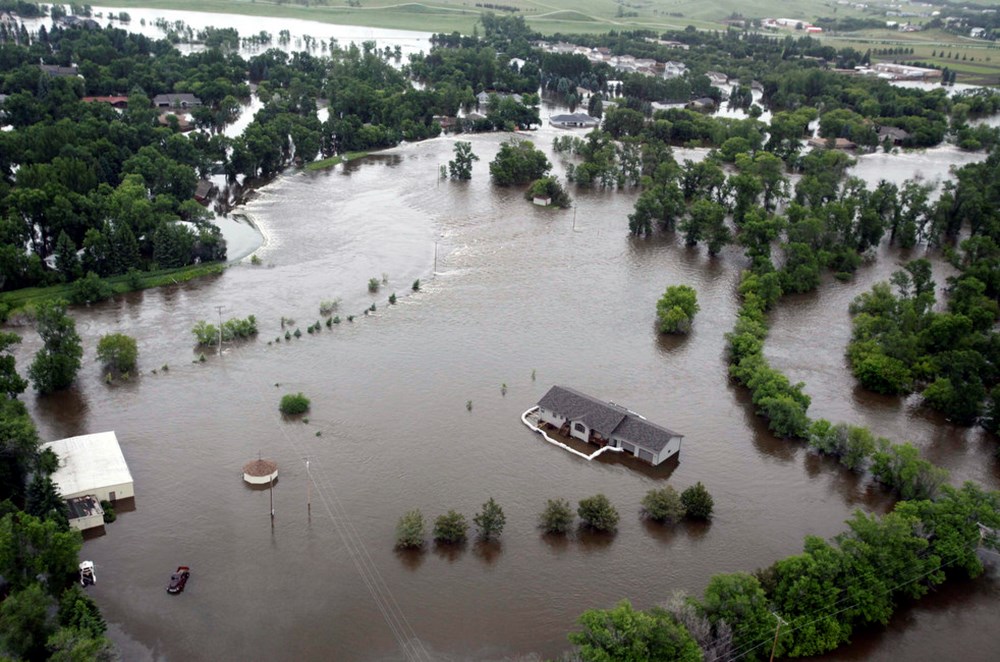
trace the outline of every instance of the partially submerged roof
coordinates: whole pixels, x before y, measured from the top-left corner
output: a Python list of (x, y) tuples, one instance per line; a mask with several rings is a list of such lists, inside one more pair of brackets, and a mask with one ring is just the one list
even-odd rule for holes
[(564, 114), (554, 115), (550, 117), (550, 121), (562, 123), (569, 122), (592, 123), (598, 123), (598, 119), (584, 113), (574, 113), (572, 114)]
[(133, 481), (114, 431), (103, 432), (78, 436), (49, 442), (42, 447), (52, 449), (60, 458), (59, 467), (52, 476), (52, 480), (58, 485), (60, 493), (64, 495), (73, 495), (90, 492), (100, 488), (129, 483)]
[(568, 387), (556, 385), (552, 387), (538, 403), (538, 407), (551, 411), (572, 421), (580, 421), (609, 440), (613, 435), (628, 440), (643, 448), (657, 452), (663, 449), (671, 439), (682, 435), (652, 422), (620, 405), (602, 401)]

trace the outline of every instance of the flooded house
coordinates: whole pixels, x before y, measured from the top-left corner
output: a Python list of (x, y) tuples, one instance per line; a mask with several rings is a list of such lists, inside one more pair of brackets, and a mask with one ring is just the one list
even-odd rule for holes
[(651, 422), (642, 416), (624, 407), (611, 402), (605, 402), (570, 388), (556, 385), (552, 387), (538, 403), (538, 418), (540, 426), (546, 426), (558, 430), (560, 434), (602, 447), (609, 446), (620, 449), (654, 466), (658, 465), (669, 458), (679, 454), (683, 435)]

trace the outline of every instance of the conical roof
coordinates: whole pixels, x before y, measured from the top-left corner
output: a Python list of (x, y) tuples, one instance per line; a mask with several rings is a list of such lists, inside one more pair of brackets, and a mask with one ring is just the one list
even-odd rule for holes
[(244, 465), (243, 470), (246, 475), (257, 477), (266, 477), (276, 472), (277, 468), (277, 463), (271, 460), (259, 459), (251, 461)]

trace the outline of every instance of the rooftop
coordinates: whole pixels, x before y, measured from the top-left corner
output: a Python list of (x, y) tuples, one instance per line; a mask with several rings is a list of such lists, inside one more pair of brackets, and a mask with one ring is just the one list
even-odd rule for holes
[(574, 421), (581, 421), (607, 439), (611, 438), (612, 434), (622, 437), (646, 449), (658, 452), (668, 444), (671, 438), (684, 436), (673, 431), (650, 422), (643, 417), (617, 404), (602, 401), (568, 387), (556, 385), (552, 387), (538, 403), (539, 407), (549, 410)]
[(51, 448), (60, 458), (60, 466), (51, 477), (63, 495), (74, 495), (109, 486), (129, 483), (133, 480), (114, 431), (108, 431), (62, 439), (43, 444), (43, 448)]

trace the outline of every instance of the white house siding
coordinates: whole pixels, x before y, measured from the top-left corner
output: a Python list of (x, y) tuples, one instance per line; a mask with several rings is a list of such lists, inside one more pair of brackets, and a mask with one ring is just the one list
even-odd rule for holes
[(540, 408), (539, 411), (539, 420), (542, 422), (548, 423), (558, 428), (562, 426), (566, 421), (565, 417), (560, 416), (550, 411)]
[(583, 423), (579, 421), (573, 421), (570, 427), (570, 435), (583, 441), (589, 441), (590, 429)]
[(681, 437), (673, 437), (665, 447), (660, 452), (653, 463), (654, 466), (661, 463), (675, 454), (679, 453), (681, 442)]
[(63, 495), (65, 499), (91, 494), (95, 495), (99, 501), (103, 500), (112, 501), (110, 497), (111, 492), (115, 492), (115, 498), (112, 500), (117, 500), (134, 497), (134, 488), (132, 483), (124, 483), (115, 485), (103, 486), (82, 491), (78, 493)]

